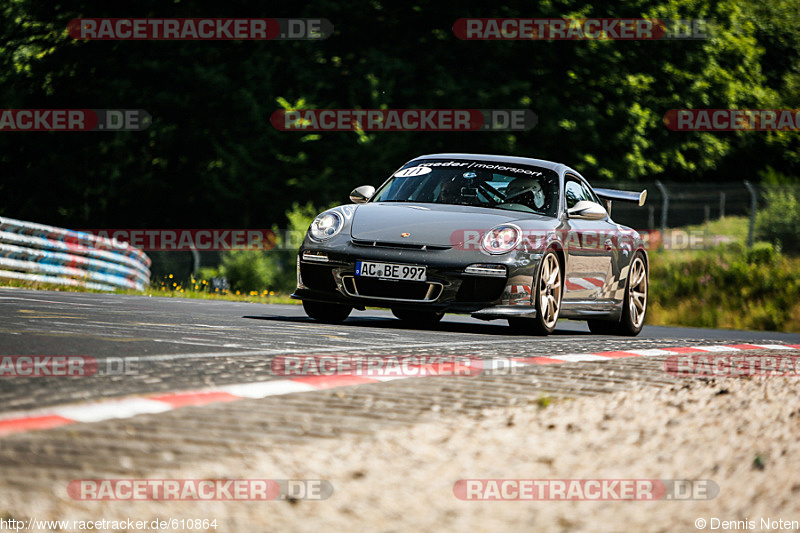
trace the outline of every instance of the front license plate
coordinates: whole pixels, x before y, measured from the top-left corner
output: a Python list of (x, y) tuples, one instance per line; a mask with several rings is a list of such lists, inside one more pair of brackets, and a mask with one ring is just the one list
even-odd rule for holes
[(370, 277), (411, 281), (426, 281), (426, 267), (419, 266), (356, 261), (355, 276)]

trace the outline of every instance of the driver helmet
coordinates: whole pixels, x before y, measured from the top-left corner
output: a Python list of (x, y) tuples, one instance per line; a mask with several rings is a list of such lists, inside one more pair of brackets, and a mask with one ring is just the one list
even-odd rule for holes
[(459, 176), (455, 176), (449, 179), (448, 179), (441, 184), (440, 192), (439, 194), (440, 202), (445, 203), (451, 203), (458, 204), (462, 203), (462, 187), (469, 184), (467, 180)]
[(537, 179), (528, 177), (519, 177), (508, 185), (505, 192), (507, 201), (515, 197), (519, 197), (529, 192), (533, 194), (534, 205), (538, 208), (543, 208), (545, 201), (545, 197), (543, 189), (540, 182)]

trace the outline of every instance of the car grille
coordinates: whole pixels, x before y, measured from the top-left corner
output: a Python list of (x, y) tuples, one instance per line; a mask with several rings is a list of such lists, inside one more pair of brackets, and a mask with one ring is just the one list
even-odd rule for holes
[(366, 247), (404, 249), (419, 250), (440, 251), (452, 249), (452, 246), (442, 245), (420, 244), (388, 242), (356, 239), (352, 239), (352, 243), (357, 246)]
[(506, 284), (506, 278), (497, 278), (489, 279), (488, 278), (465, 278), (462, 282), (456, 296), (456, 300), (460, 302), (491, 302), (497, 300), (501, 296)]
[(311, 264), (300, 262), (300, 272), (303, 283), (306, 287), (316, 290), (332, 291), (336, 290), (336, 285), (332, 271), (332, 267), (324, 265)]
[(352, 296), (371, 298), (377, 298), (408, 301), (435, 301), (441, 293), (443, 287), (441, 283), (425, 282), (417, 282), (394, 280), (383, 280), (374, 278), (343, 276), (344, 289)]

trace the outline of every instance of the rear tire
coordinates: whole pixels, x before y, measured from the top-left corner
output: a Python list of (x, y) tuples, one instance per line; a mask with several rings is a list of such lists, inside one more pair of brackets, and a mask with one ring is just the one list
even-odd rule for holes
[(619, 325), (619, 335), (632, 336), (638, 335), (643, 327), (645, 318), (648, 292), (648, 277), (644, 259), (642, 253), (637, 253), (633, 258), (628, 277), (622, 316)]
[(391, 309), (392, 312), (395, 317), (411, 325), (418, 326), (433, 326), (439, 323), (442, 319), (444, 315), (444, 312), (427, 311), (415, 311), (399, 309)]
[(351, 313), (352, 307), (344, 305), (335, 304), (303, 300), (302, 304), (305, 311), (308, 316), (313, 319), (320, 322), (332, 324), (338, 324), (344, 321)]
[(636, 253), (633, 258), (626, 283), (622, 314), (619, 321), (607, 321), (594, 319), (587, 321), (590, 330), (593, 334), (606, 335), (637, 336), (643, 327), (645, 317), (648, 291), (647, 271), (642, 253)]

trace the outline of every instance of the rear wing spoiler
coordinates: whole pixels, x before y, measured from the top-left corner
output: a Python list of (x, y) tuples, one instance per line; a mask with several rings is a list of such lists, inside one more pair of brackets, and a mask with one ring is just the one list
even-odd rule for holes
[(640, 192), (615, 190), (613, 189), (595, 188), (594, 191), (598, 196), (605, 200), (610, 204), (610, 201), (617, 200), (636, 203), (640, 206), (644, 205), (646, 199), (647, 193), (646, 189)]

